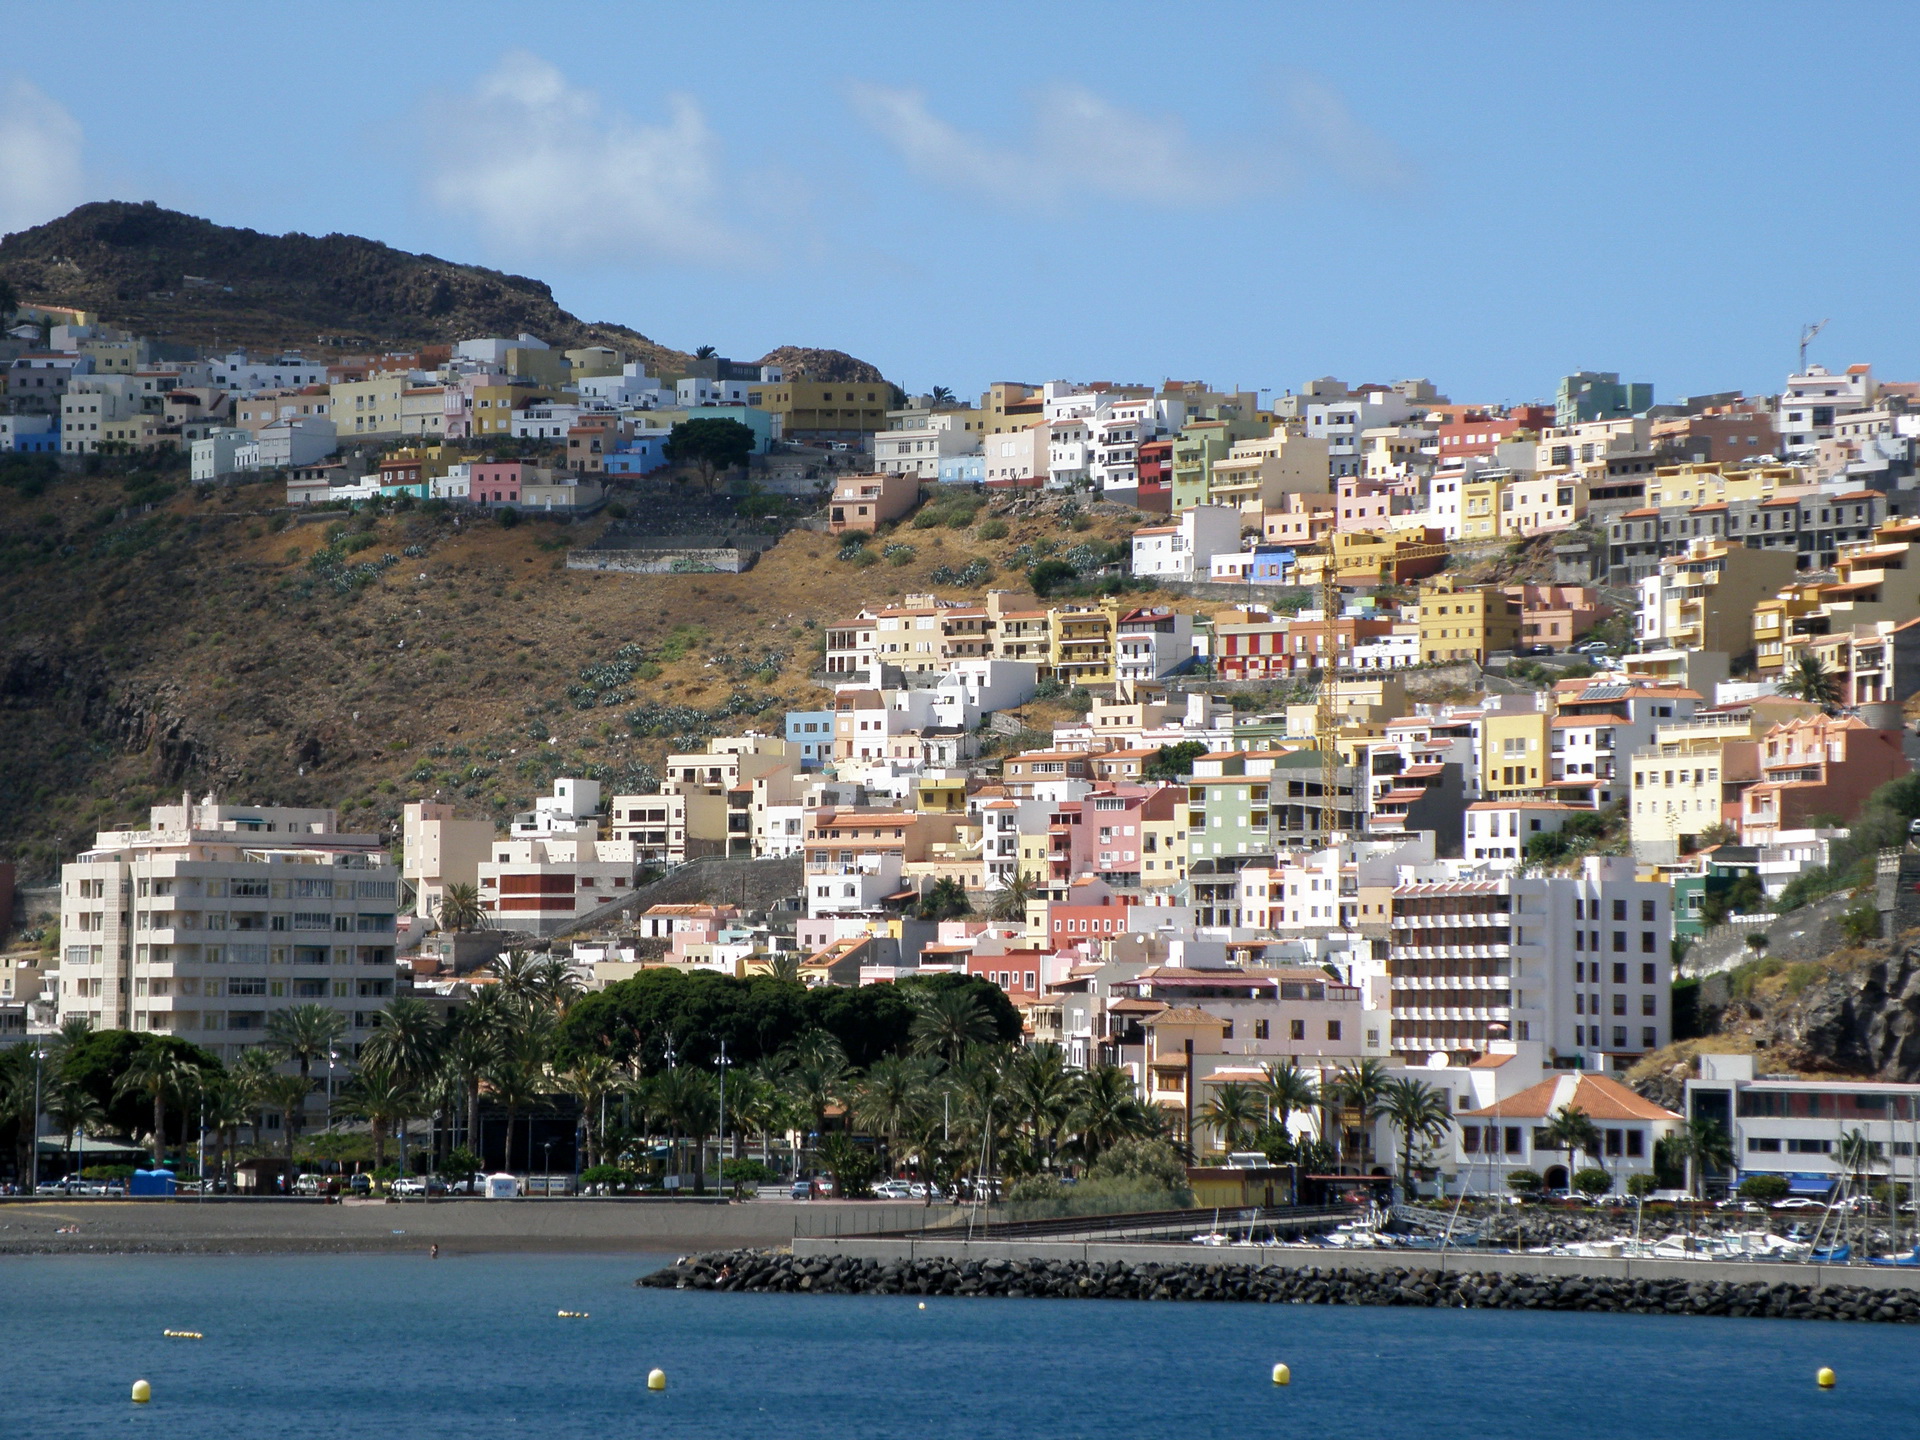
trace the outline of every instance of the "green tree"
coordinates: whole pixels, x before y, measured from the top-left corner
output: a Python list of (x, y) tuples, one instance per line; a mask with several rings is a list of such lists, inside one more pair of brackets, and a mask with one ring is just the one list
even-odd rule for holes
[(1570, 1188), (1586, 1197), (1590, 1202), (1612, 1190), (1613, 1178), (1604, 1168), (1590, 1166), (1584, 1167), (1573, 1173)]
[(1008, 884), (996, 893), (990, 907), (990, 915), (992, 919), (1024, 921), (1027, 907), (1032, 895), (1032, 886), (1024, 876), (1016, 875)]
[(704, 487), (711, 491), (717, 474), (746, 464), (757, 443), (755, 431), (735, 419), (701, 418), (682, 421), (674, 425), (663, 449), (664, 457), (676, 465), (690, 465), (700, 473)]
[(1782, 693), (1823, 708), (1838, 706), (1841, 699), (1841, 688), (1837, 675), (1829, 669), (1818, 655), (1804, 648), (1779, 684)]
[(947, 876), (936, 880), (919, 904), (919, 917), (924, 921), (936, 922), (960, 918), (971, 913), (971, 902), (964, 887), (959, 880)]
[[(1370, 1057), (1342, 1066), (1328, 1090), (1325, 1098), (1344, 1110), (1357, 1112), (1362, 1149), (1364, 1154), (1370, 1145), (1372, 1128), (1384, 1113), (1383, 1103), (1390, 1074), (1384, 1061)], [(1344, 1122), (1336, 1127), (1341, 1133), (1341, 1150), (1345, 1149)]]
[(144, 1096), (151, 1105), (153, 1161), (156, 1168), (163, 1162), (165, 1148), (165, 1124), (167, 1105), (191, 1086), (198, 1068), (177, 1050), (162, 1043), (147, 1043), (139, 1049), (117, 1083), (116, 1093)]
[(1143, 769), (1143, 778), (1149, 780), (1175, 782), (1191, 777), (1194, 760), (1207, 753), (1208, 745), (1199, 741), (1186, 741), (1170, 745), (1161, 745)]
[(910, 1034), (915, 1053), (937, 1056), (953, 1062), (970, 1046), (988, 1043), (997, 1038), (992, 1020), (975, 995), (961, 990), (919, 991), (910, 1000), (913, 1010)]
[(1283, 1132), (1288, 1130), (1292, 1114), (1296, 1111), (1311, 1111), (1323, 1102), (1317, 1086), (1308, 1074), (1290, 1061), (1279, 1064), (1269, 1064), (1264, 1067), (1261, 1087), (1269, 1115)]
[(268, 1044), (284, 1058), (296, 1064), (301, 1079), (309, 1079), (313, 1065), (329, 1056), (346, 1033), (346, 1019), (337, 1011), (318, 1003), (306, 1003), (273, 1012), (269, 1015), (266, 1030)]
[(1582, 1151), (1598, 1155), (1601, 1148), (1601, 1137), (1591, 1118), (1578, 1107), (1568, 1104), (1560, 1107), (1549, 1116), (1543, 1131), (1550, 1147), (1566, 1150), (1567, 1156), (1568, 1189), (1574, 1189), (1573, 1178), (1577, 1165), (1577, 1154)]
[(387, 1142), (396, 1127), (403, 1124), (419, 1102), (418, 1094), (406, 1077), (388, 1064), (373, 1062), (362, 1064), (340, 1096), (340, 1107), (345, 1113), (367, 1121), (371, 1128), (376, 1169), (385, 1169)]
[(56, 1070), (51, 1088), (45, 1092), (44, 1108), (63, 1135), (66, 1159), (71, 1163), (74, 1157), (74, 1139), (103, 1125), (106, 1120), (106, 1109), (95, 1095), (77, 1080)]
[(438, 1082), (443, 1091), (460, 1106), (465, 1122), (464, 1142), (470, 1149), (480, 1150), (479, 1106), (482, 1087), (504, 1058), (499, 1030), (491, 1023), (488, 1008), (477, 999), (455, 1020), (440, 1048)]
[(1265, 1105), (1257, 1088), (1244, 1082), (1228, 1081), (1216, 1087), (1196, 1112), (1195, 1118), (1219, 1135), (1223, 1149), (1230, 1152), (1241, 1148), (1246, 1137), (1257, 1130), (1265, 1116)]
[(874, 1063), (853, 1087), (851, 1115), (855, 1123), (884, 1137), (890, 1170), (898, 1154), (901, 1134), (910, 1127), (926, 1099), (930, 1078), (927, 1061), (897, 1057), (886, 1057)]
[(1676, 1134), (1687, 1169), (1689, 1191), (1697, 1198), (1703, 1198), (1706, 1175), (1711, 1170), (1725, 1169), (1733, 1165), (1734, 1157), (1731, 1142), (1724, 1128), (1711, 1120), (1693, 1119)]
[(436, 923), (440, 929), (453, 932), (466, 932), (479, 929), (486, 923), (487, 913), (482, 906), (477, 886), (456, 882), (447, 886), (435, 910)]
[(1153, 1126), (1144, 1106), (1137, 1097), (1132, 1075), (1120, 1066), (1100, 1065), (1088, 1071), (1079, 1089), (1079, 1100), (1068, 1121), (1074, 1153), (1089, 1163), (1096, 1162), (1105, 1151), (1124, 1140), (1150, 1135)]
[(1629, 1195), (1643, 1200), (1659, 1187), (1655, 1175), (1642, 1172), (1628, 1176), (1626, 1187)]
[(820, 1163), (827, 1168), (833, 1180), (837, 1199), (861, 1198), (871, 1193), (871, 1183), (879, 1168), (879, 1162), (872, 1152), (861, 1146), (845, 1133), (837, 1131), (823, 1139), (816, 1152)]
[(307, 1101), (313, 1090), (313, 1080), (304, 1076), (275, 1074), (264, 1081), (261, 1087), (261, 1097), (265, 1104), (280, 1111), (286, 1182), (290, 1194), (295, 1172), (295, 1143), (302, 1129)]
[(1738, 1193), (1742, 1199), (1764, 1204), (1771, 1205), (1787, 1198), (1791, 1191), (1791, 1185), (1785, 1176), (1773, 1174), (1758, 1174), (1746, 1177), (1740, 1182)]
[(716, 1085), (706, 1071), (689, 1066), (681, 1066), (655, 1078), (654, 1085), (655, 1100), (676, 1136), (685, 1136), (692, 1148), (696, 1191), (704, 1189), (704, 1139), (718, 1128), (718, 1105)]
[(1544, 1179), (1538, 1172), (1523, 1168), (1510, 1171), (1506, 1177), (1506, 1186), (1518, 1194), (1530, 1197), (1537, 1194), (1544, 1186)]
[(1451, 1132), (1452, 1120), (1445, 1096), (1438, 1088), (1421, 1081), (1403, 1077), (1390, 1080), (1384, 1088), (1380, 1102), (1384, 1116), (1400, 1135), (1399, 1155), (1402, 1194), (1412, 1196), (1412, 1155), (1415, 1138), (1426, 1144), (1436, 1143)]
[(1027, 1130), (1041, 1168), (1051, 1168), (1057, 1155), (1063, 1131), (1073, 1115), (1083, 1084), (1082, 1073), (1068, 1069), (1063, 1049), (1050, 1041), (1024, 1048), (1013, 1059), (1009, 1079), (1009, 1102)]

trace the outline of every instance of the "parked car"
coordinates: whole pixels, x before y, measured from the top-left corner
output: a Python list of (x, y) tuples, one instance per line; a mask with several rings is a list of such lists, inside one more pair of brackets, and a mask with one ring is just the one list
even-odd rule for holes
[(398, 1198), (424, 1197), (427, 1193), (427, 1185), (422, 1179), (415, 1177), (402, 1177), (393, 1181), (390, 1187), (390, 1194)]
[(456, 1195), (482, 1195), (486, 1193), (486, 1175), (480, 1172), (476, 1172), (470, 1175), (452, 1182), (447, 1187), (447, 1192)]
[(1790, 1197), (1774, 1204), (1773, 1209), (1778, 1210), (1795, 1211), (1821, 1209), (1825, 1208), (1822, 1202), (1803, 1197)]
[(888, 1180), (876, 1184), (873, 1188), (874, 1196), (879, 1199), (902, 1200), (914, 1198), (912, 1186), (908, 1182), (901, 1180)]
[(812, 1195), (812, 1182), (806, 1179), (795, 1179), (790, 1188), (790, 1198), (794, 1200), (801, 1200), (810, 1199)]

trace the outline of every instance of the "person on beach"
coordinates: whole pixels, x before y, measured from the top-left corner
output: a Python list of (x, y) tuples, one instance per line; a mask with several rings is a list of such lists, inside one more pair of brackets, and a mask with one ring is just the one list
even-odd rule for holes
[(430, 1258), (436, 1260), (439, 1255), (439, 1247), (437, 1243), (430, 1244)]

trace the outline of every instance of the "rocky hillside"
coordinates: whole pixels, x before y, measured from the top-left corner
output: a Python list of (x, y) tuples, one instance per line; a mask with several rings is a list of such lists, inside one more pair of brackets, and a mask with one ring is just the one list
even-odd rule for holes
[[(101, 202), (83, 205), (57, 220), (0, 238), (0, 273), (24, 300), (96, 310), (109, 323), (173, 346), (356, 350), (414, 346), (482, 335), (535, 334), (562, 349), (600, 343), (661, 369), (676, 369), (691, 357), (622, 324), (583, 321), (557, 304), (549, 287), (539, 280), (408, 252), (352, 235), (273, 235), (223, 225), (147, 203)], [(878, 381), (878, 370), (838, 351), (784, 347), (776, 352), (796, 376)]]
[[(1065, 521), (1057, 512), (1013, 513), (997, 521), (961, 508), (930, 528), (907, 527), (847, 559), (826, 535), (790, 530), (747, 574), (628, 575), (566, 571), (565, 553), (620, 521), (613, 514), (573, 524), (530, 519), (514, 527), (430, 505), (383, 514), (292, 516), (276, 484), (192, 489), (138, 471), (33, 478), (0, 465), (0, 813), (0, 856), (21, 860), (25, 879), (44, 879), (97, 829), (144, 821), (145, 808), (188, 787), (271, 802), (338, 805), (362, 829), (391, 829), (405, 800), (438, 796), (487, 816), (522, 808), (558, 774), (583, 774), (614, 786), (647, 789), (667, 750), (700, 746), (707, 735), (778, 727), (786, 709), (818, 706), (825, 694), (813, 681), (826, 623), (916, 590), (979, 597), (989, 585), (1016, 586), (1033, 554), (1123, 536), (1131, 516)], [(621, 489), (617, 504), (631, 516), (665, 510), (659, 483)]]

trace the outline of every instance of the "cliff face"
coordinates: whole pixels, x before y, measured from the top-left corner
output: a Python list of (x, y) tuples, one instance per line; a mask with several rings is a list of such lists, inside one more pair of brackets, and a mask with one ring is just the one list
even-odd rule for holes
[(1758, 1004), (1746, 1024), (1756, 1042), (1796, 1070), (1825, 1070), (1897, 1081), (1920, 1079), (1920, 943), (1893, 945), (1889, 953), (1849, 952), (1817, 968), (1818, 974), (1789, 974), (1788, 989), (1772, 1002)]

